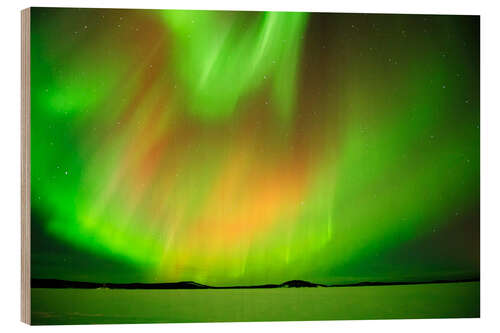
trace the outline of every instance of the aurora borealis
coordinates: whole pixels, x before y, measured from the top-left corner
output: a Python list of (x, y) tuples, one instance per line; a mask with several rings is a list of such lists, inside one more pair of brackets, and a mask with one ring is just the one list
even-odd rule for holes
[(123, 282), (159, 282), (193, 281), (214, 285), (278, 283), (296, 278), (326, 284), (364, 281), (408, 281), (477, 278), (479, 274), (479, 17), (465, 16), (332, 14), (314, 13), (33, 8), (31, 28), (31, 147), (32, 277), (86, 281)]

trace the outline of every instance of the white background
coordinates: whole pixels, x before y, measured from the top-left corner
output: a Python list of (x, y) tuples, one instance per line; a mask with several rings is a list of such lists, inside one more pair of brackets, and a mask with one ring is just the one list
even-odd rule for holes
[[(151, 331), (197, 332), (202, 330), (209, 333), (268, 331), (361, 332), (457, 332), (496, 331), (500, 330), (499, 277), (500, 235), (498, 207), (500, 203), (499, 184), (500, 161), (499, 118), (500, 73), (499, 69), (500, 55), (499, 49), (500, 37), (500, 6), (497, 1), (423, 0), (414, 1), (394, 0), (359, 1), (273, 0), (232, 1), (226, 0), (196, 1), (192, 0), (160, 1), (139, 0), (43, 1), (5, 1), (1, 2), (0, 39), (0, 194), (0, 280), (0, 332), (34, 331), (43, 332), (85, 332), (91, 329), (95, 332), (134, 332), (138, 330)], [(263, 323), (162, 324), (142, 325), (49, 326), (41, 327), (30, 327), (20, 322), (20, 14), (20, 10), (30, 6), (133, 8), (182, 9), (227, 9), (387, 13), (470, 14), (481, 15), (481, 319), (409, 320), (344, 321)]]

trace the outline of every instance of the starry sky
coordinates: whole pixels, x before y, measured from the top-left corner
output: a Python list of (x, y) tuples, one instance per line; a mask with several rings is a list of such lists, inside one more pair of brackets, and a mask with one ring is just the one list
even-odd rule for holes
[(192, 281), (219, 286), (270, 283), (299, 279), (320, 283), (351, 283), (363, 281), (422, 281), (479, 277), (479, 139), (480, 135), (479, 88), (479, 16), (340, 14), (314, 13), (32, 8), (31, 21), (31, 141), (32, 277), (101, 282), (161, 282)]

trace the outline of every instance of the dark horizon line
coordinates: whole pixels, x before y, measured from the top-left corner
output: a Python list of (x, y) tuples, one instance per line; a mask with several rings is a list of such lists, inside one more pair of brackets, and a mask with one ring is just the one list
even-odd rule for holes
[(210, 286), (191, 281), (185, 281), (165, 283), (104, 283), (92, 282), (72, 281), (56, 279), (42, 279), (32, 278), (30, 288), (55, 288), (78, 289), (96, 289), (100, 288), (115, 289), (251, 289), (282, 288), (321, 287), (350, 287), (373, 286), (408, 285), (431, 284), (455, 283), (468, 282), (479, 282), (480, 278), (474, 278), (455, 280), (439, 280), (417, 281), (381, 282), (368, 281), (355, 283), (339, 284), (322, 284), (301, 280), (292, 280), (277, 284), (248, 285), (238, 286)]

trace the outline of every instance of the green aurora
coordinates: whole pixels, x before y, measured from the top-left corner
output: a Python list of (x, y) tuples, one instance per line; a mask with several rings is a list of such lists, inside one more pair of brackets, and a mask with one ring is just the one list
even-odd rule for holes
[(271, 284), (299, 278), (320, 283), (347, 283), (363, 281), (416, 281), (475, 278), (479, 277), (479, 17), (469, 16), (387, 15), (264, 12), (178, 11), (32, 8), (31, 29), (31, 145), (32, 277), (105, 282), (167, 282), (188, 280), (213, 285)]

